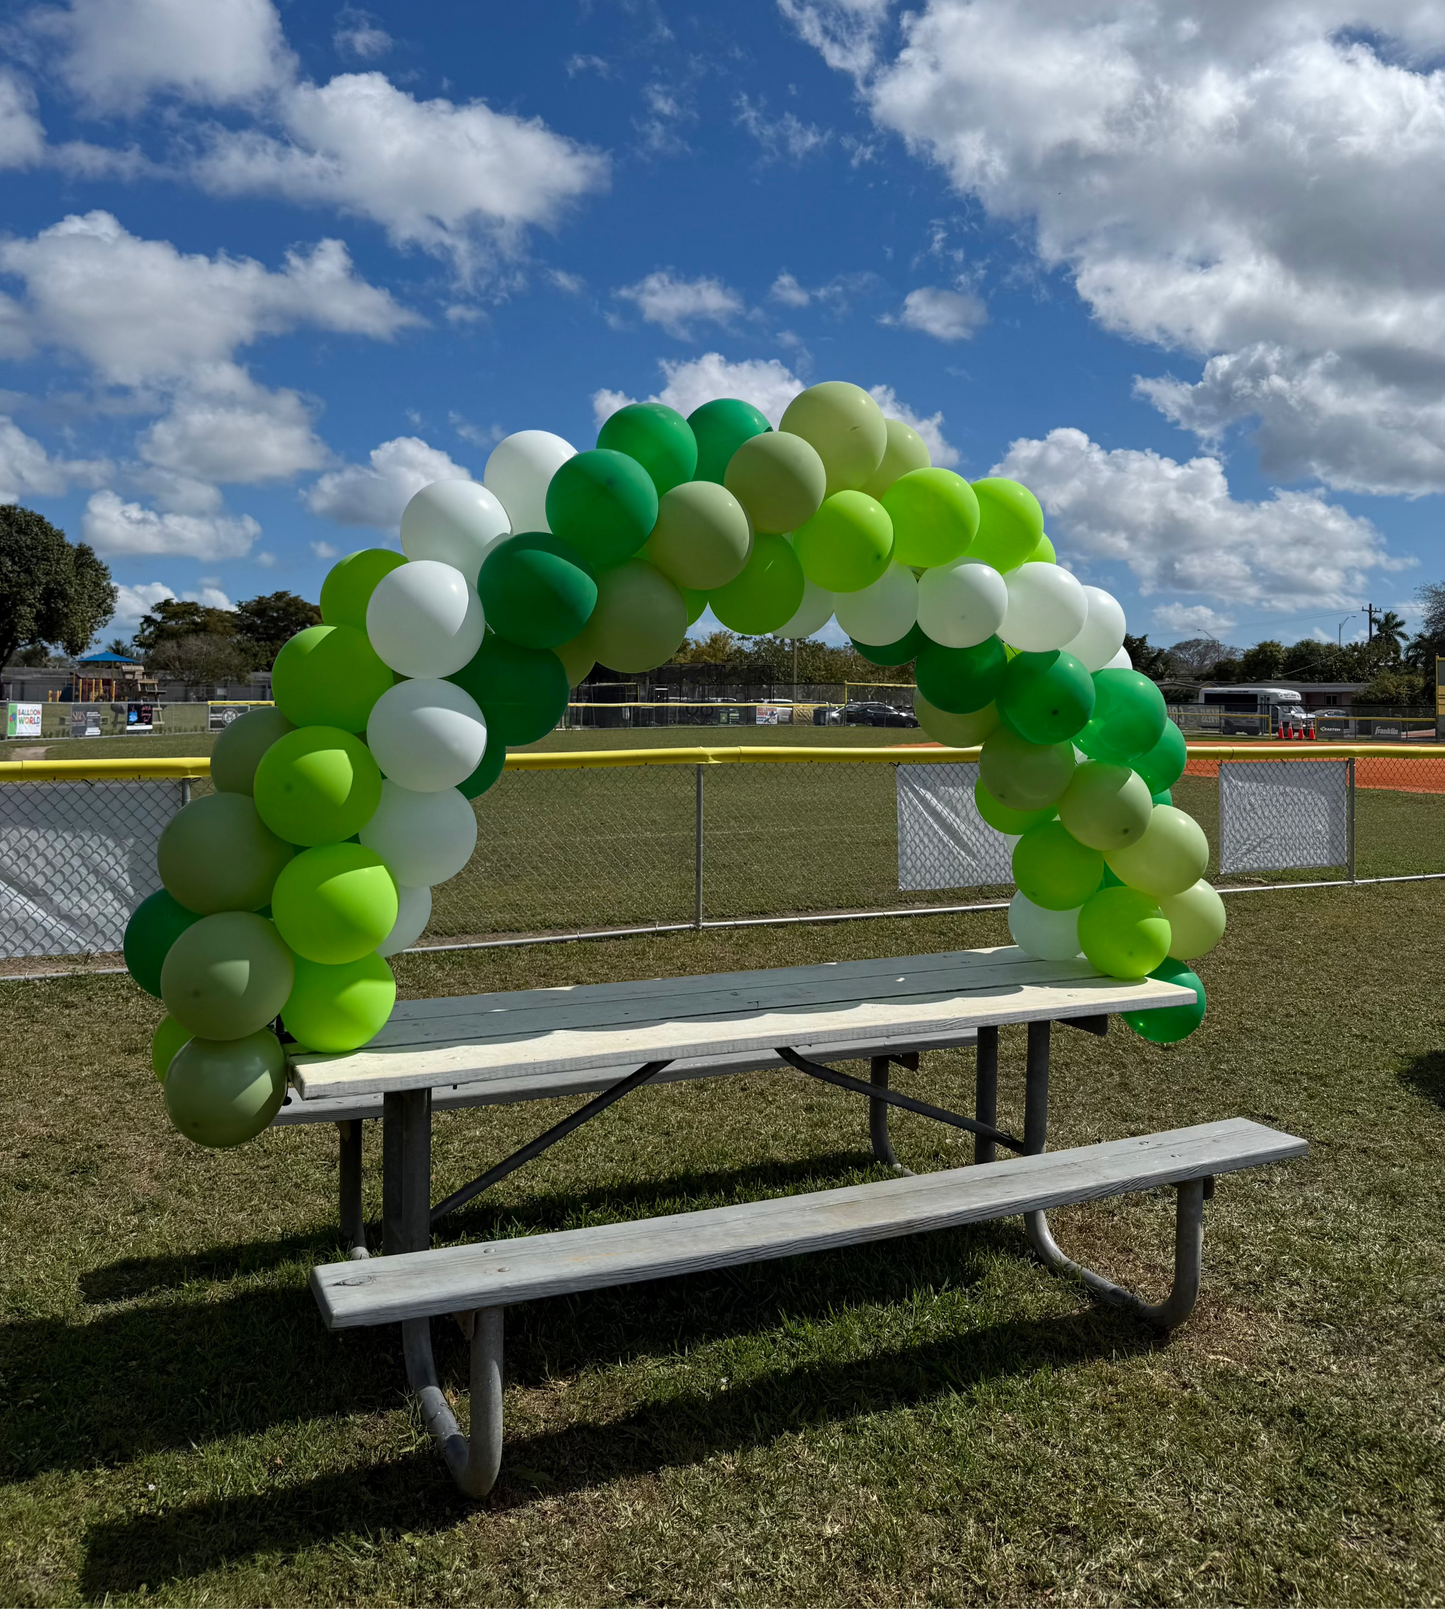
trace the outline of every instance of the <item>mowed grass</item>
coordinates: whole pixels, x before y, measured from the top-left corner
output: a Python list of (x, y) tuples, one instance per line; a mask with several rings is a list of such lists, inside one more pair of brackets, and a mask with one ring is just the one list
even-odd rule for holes
[[(1213, 1003), (1203, 1029), (1177, 1048), (1151, 1047), (1116, 1024), (1105, 1040), (1056, 1030), (1052, 1142), (1056, 1147), (1242, 1113), (1308, 1137), (1309, 1159), (1223, 1180), (1207, 1214), (1205, 1294), (1191, 1323), (1166, 1343), (1033, 1264), (1017, 1221), (533, 1305), (508, 1315), (504, 1473), (492, 1498), (474, 1506), (457, 1495), (406, 1396), (396, 1331), (326, 1334), (305, 1286), (310, 1266), (336, 1257), (334, 1135), (325, 1129), (279, 1130), (233, 1153), (202, 1152), (169, 1129), (146, 1049), (160, 1006), (120, 978), (0, 986), (6, 1050), (0, 1084), (0, 1603), (383, 1604), (1439, 1603), (1445, 1596), (1445, 1457), (1441, 1415), (1445, 1262), (1437, 1226), (1445, 1176), (1445, 1063), (1439, 983), (1445, 952), (1436, 884), (1252, 895), (1232, 902), (1227, 939), (1201, 966)], [(872, 1179), (862, 1103), (790, 1073), (639, 1091), (448, 1224), (451, 1237), (510, 1235)], [(399, 964), (405, 994), (430, 995), (914, 952), (1003, 942), (1002, 917), (987, 913), (411, 956)], [(1055, 1214), (1055, 1233), (1073, 1254), (1156, 1295), (1167, 1286), (1173, 1207), (1164, 1193)], [(455, 1186), (572, 1108), (562, 1101), (437, 1119), (436, 1194)], [(915, 1170), (965, 1163), (969, 1140), (906, 1114), (893, 1123), (898, 1153)], [(937, 1054), (899, 1085), (946, 1104), (967, 1099), (970, 1058)], [(1023, 1030), (1003, 1030), (1003, 1118), (1021, 1123)], [(465, 1410), (465, 1352), (453, 1325), (435, 1325), (442, 1376)], [(368, 1211), (379, 1215), (378, 1138), (368, 1137)]]

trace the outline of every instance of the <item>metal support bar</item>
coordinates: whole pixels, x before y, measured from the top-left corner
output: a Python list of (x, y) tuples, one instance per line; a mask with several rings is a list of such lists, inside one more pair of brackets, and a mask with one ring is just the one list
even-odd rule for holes
[(1026, 1094), (1024, 1150), (1026, 1154), (1040, 1154), (1046, 1149), (1049, 1095), (1051, 1024), (1046, 1021), (1036, 1021), (1028, 1023), (1026, 1062)]
[(872, 1100), (887, 1103), (977, 1134), (981, 1134), (1016, 1151), (1023, 1151), (1025, 1147), (1017, 1138), (991, 1126), (887, 1089), (861, 1081), (809, 1060), (790, 1048), (776, 1046), (776, 1054), (798, 1070), (823, 1081), (867, 1096)]
[(363, 1119), (353, 1119), (337, 1123), (339, 1146), (339, 1221), (343, 1244), (352, 1259), (368, 1257), (362, 1200), (363, 1160)]
[(430, 1246), (431, 1146), (431, 1089), (426, 1088), (403, 1093), (402, 1144), (401, 1249), (408, 1252), (428, 1250)]
[(1347, 880), (1352, 883), (1357, 882), (1356, 869), (1356, 761), (1353, 756), (1346, 761), (1347, 801), (1346, 824), (1347, 846)]
[(696, 794), (695, 815), (695, 903), (694, 926), (700, 930), (704, 924), (704, 780), (705, 766), (699, 763), (695, 769), (696, 774), (695, 785)]
[(671, 1058), (648, 1063), (599, 1095), (575, 1112), (445, 1199), (430, 1211), (431, 1224), (458, 1208), (598, 1115), (624, 1096), (648, 1081), (671, 1063)]
[[(911, 1175), (911, 1171), (899, 1163), (892, 1146), (888, 1128), (888, 1101), (874, 1097), (869, 1102), (870, 1138), (876, 1160), (900, 1175)], [(870, 1058), (870, 1081), (875, 1089), (888, 1089), (891, 1064), (894, 1058), (884, 1055)]]
[(459, 1488), (470, 1497), (483, 1498), (493, 1489), (500, 1468), (503, 1426), (502, 1391), (503, 1308), (485, 1308), (474, 1312), (470, 1348), (470, 1433), (464, 1436), (438, 1383), (431, 1344), (429, 1319), (408, 1320), (402, 1323), (403, 1345), (409, 1385), (418, 1397), (426, 1429), (438, 1445)]
[(1076, 1029), (1098, 1037), (1105, 1037), (1108, 1032), (1108, 1016), (1104, 1014), (1089, 1016), (1058, 1019), (1060, 1025)]
[[(977, 1031), (976, 1050), (976, 1080), (975, 1101), (976, 1117), (980, 1124), (993, 1127), (997, 1124), (997, 1092), (999, 1029), (994, 1025), (980, 1027)], [(995, 1142), (980, 1133), (975, 1139), (974, 1152), (974, 1164), (986, 1164), (996, 1160)]]
[(404, 1249), (402, 1223), (403, 1158), (402, 1139), (403, 1117), (403, 1097), (400, 1093), (386, 1092), (383, 1097), (382, 1134), (383, 1142), (383, 1189), (382, 1252), (388, 1256)]

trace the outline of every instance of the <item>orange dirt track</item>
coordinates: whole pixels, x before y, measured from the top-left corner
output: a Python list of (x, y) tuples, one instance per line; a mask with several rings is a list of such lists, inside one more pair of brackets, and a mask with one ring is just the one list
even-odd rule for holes
[[(1412, 758), (1406, 752), (1399, 759), (1367, 757), (1356, 758), (1356, 788), (1445, 795), (1445, 761), (1433, 756)], [(1196, 777), (1217, 777), (1219, 762), (1191, 754), (1186, 767), (1185, 775)], [(1291, 756), (1286, 763), (1306, 763), (1332, 759), (1327, 749), (1318, 748), (1307, 755)]]

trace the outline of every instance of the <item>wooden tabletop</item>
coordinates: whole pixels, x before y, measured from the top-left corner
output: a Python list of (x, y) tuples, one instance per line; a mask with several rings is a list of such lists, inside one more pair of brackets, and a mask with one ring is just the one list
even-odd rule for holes
[(649, 1061), (822, 1045), (908, 1048), (912, 1040), (944, 1045), (985, 1025), (1063, 1019), (1192, 1002), (1194, 991), (1153, 978), (1129, 983), (1101, 976), (1082, 960), (1047, 963), (1010, 946), (864, 961), (401, 1002), (380, 1034), (361, 1050), (340, 1055), (302, 1054), (292, 1058), (292, 1079), (302, 1100), (424, 1088), (606, 1066), (633, 1069)]

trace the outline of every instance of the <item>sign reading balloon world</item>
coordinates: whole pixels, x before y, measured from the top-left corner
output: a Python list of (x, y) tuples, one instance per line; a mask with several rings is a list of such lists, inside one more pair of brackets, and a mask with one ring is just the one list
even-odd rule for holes
[(598, 663), (627, 674), (667, 662), (705, 606), (736, 633), (808, 637), (835, 616), (862, 655), (880, 666), (915, 665), (919, 724), (942, 745), (982, 747), (977, 805), (986, 823), (1015, 840), (1011, 934), (1031, 956), (1085, 961), (1115, 978), (1165, 977), (1194, 987), (1197, 1003), (1128, 1017), (1140, 1034), (1165, 1043), (1190, 1033), (1204, 1014), (1204, 990), (1187, 966), (1222, 936), (1223, 904), (1205, 880), (1205, 835), (1170, 799), (1186, 753), (1157, 688), (1128, 663), (1122, 607), (1057, 564), (1038, 502), (1022, 484), (936, 469), (920, 436), (853, 384), (828, 381), (796, 396), (776, 429), (748, 402), (716, 399), (685, 418), (661, 404), (631, 404), (610, 416), (589, 452), (538, 429), (506, 437), (489, 457), (483, 482), (443, 480), (417, 492), (401, 518), (401, 553), (371, 548), (339, 561), (321, 589), (322, 622), (287, 641), (273, 666), (274, 707), (251, 711), (220, 735), (211, 763), (215, 794), (191, 802), (168, 824), (157, 849), (162, 888), (135, 911), (124, 944), (130, 974), (168, 1008), (153, 1043), (153, 1063), (175, 1126), (202, 1145), (234, 1146), (264, 1130), (284, 1099), (286, 1058), (275, 1021), (306, 1051), (347, 1052), (367, 1043), (388, 1019), (396, 997), (389, 957), (411, 946), (429, 922), (432, 888), (463, 869), (476, 845), (475, 799), (499, 777), (508, 746), (533, 743), (556, 726), (573, 687)]

